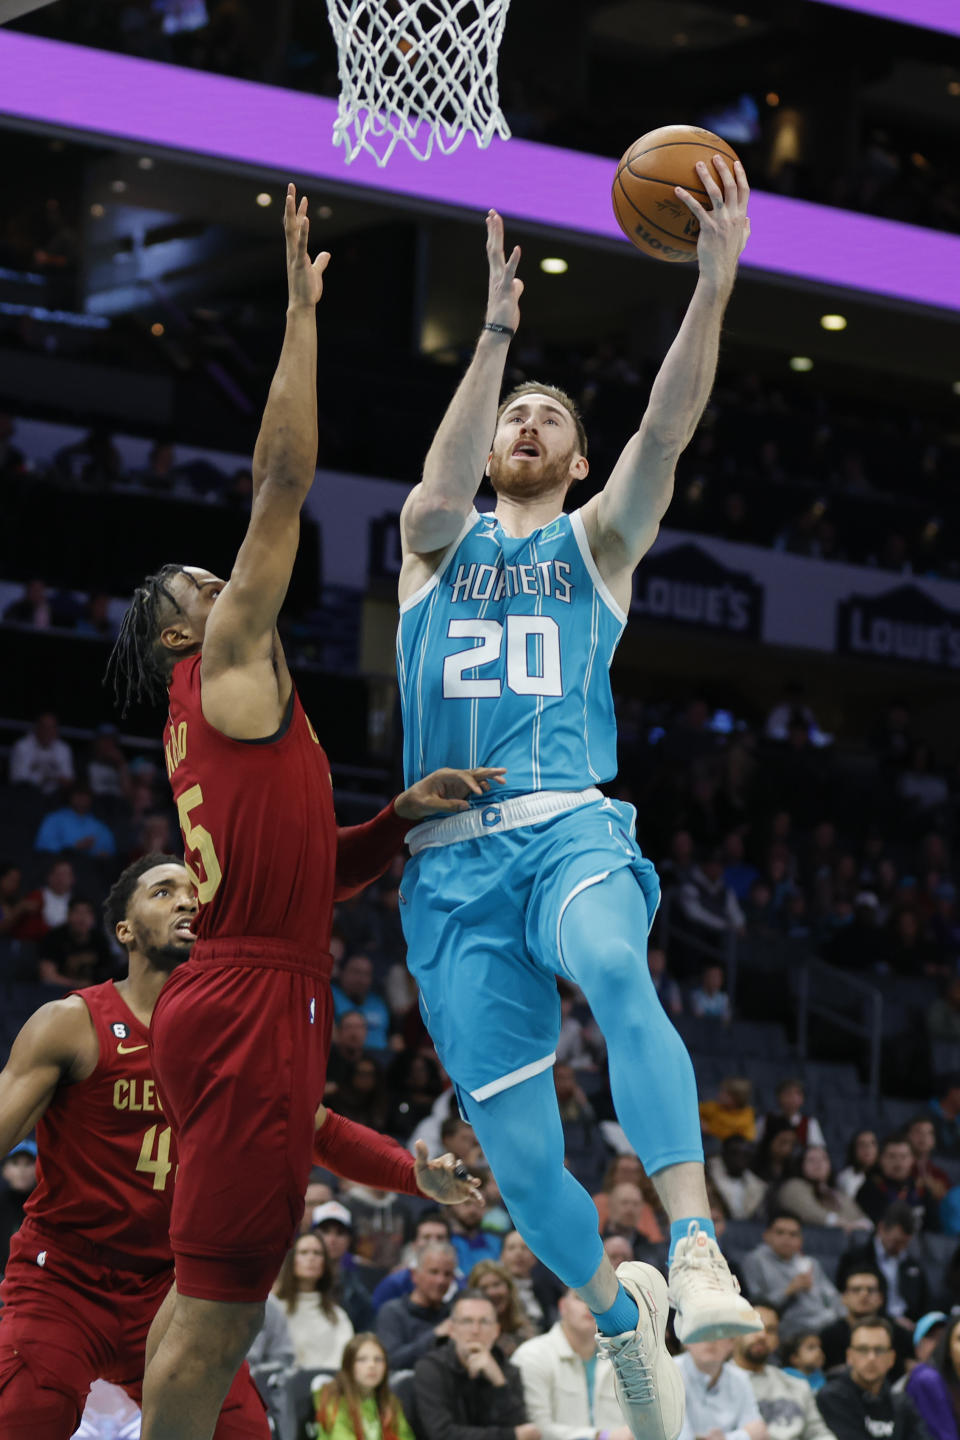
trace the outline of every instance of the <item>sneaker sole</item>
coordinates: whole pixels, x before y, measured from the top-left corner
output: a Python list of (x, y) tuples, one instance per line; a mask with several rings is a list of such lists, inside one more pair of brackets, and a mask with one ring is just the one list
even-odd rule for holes
[[(644, 1262), (625, 1262), (617, 1268), (617, 1279), (628, 1282), (625, 1287), (638, 1304), (643, 1304), (656, 1337), (657, 1361), (654, 1367), (654, 1382), (659, 1400), (658, 1407), (661, 1423), (663, 1414), (663, 1392), (671, 1390), (679, 1412), (679, 1424), (671, 1433), (660, 1423), (657, 1440), (676, 1440), (682, 1430), (685, 1408), (685, 1392), (681, 1374), (665, 1346), (665, 1335), (670, 1306), (667, 1283), (659, 1271)], [(648, 1291), (653, 1293), (653, 1305), (647, 1298)], [(645, 1436), (642, 1440), (654, 1440), (653, 1436)]]
[(726, 1319), (705, 1320), (692, 1330), (681, 1333), (681, 1327), (678, 1323), (679, 1315), (675, 1319), (674, 1329), (678, 1340), (684, 1345), (735, 1337), (746, 1334), (756, 1333), (764, 1329), (757, 1316), (752, 1319), (744, 1316), (742, 1320)]

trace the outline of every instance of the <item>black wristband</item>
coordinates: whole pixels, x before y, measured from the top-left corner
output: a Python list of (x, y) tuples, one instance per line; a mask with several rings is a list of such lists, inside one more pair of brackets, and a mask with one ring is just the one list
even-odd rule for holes
[(484, 322), (482, 329), (496, 333), (506, 335), (512, 338), (515, 336), (515, 330), (507, 326), (491, 322)]

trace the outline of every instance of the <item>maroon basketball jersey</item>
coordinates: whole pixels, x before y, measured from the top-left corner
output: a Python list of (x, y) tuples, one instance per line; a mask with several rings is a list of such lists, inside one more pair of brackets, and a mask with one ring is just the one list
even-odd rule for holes
[(201, 657), (195, 655), (176, 664), (170, 688), (168, 721), (164, 732), (165, 759), (181, 823), (186, 861), (197, 888), (201, 908), (193, 927), (199, 939), (192, 958), (203, 959), (205, 941), (246, 938), (281, 940), (299, 948), (306, 959), (316, 953), (319, 971), (327, 972), (336, 857), (336, 825), (329, 763), (294, 689), (281, 730), (270, 740), (249, 742), (229, 738), (205, 721), (201, 704)]
[(72, 1236), (161, 1268), (172, 1263), (168, 1232), (177, 1161), (170, 1128), (164, 1119), (150, 1066), (148, 1032), (123, 1001), (112, 980), (78, 992), (90, 1012), (99, 1045), (98, 1065), (86, 1080), (60, 1086), (36, 1128), (38, 1184), (25, 1204), (25, 1217), (45, 1232), (63, 1233), (65, 1245)]

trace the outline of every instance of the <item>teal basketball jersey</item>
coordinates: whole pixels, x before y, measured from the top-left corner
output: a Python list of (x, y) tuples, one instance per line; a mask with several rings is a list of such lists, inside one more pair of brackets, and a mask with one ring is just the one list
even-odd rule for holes
[(508, 774), (498, 797), (541, 790), (579, 790), (616, 775), (616, 724), (608, 670), (627, 620), (599, 573), (588, 544), (580, 511), (563, 515), (521, 539), (507, 535), (494, 515), (473, 511), (432, 577), (401, 606), (397, 643), (397, 663), (405, 732), (404, 749), (405, 782), (408, 786), (439, 767), (505, 766)]

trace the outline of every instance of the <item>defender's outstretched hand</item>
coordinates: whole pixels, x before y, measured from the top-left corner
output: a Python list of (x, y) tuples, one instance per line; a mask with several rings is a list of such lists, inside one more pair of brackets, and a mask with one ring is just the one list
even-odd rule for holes
[(733, 285), (738, 259), (750, 235), (750, 221), (747, 215), (749, 191), (744, 168), (739, 160), (731, 170), (721, 155), (713, 156), (713, 168), (704, 161), (697, 162), (696, 169), (713, 206), (709, 211), (684, 187), (676, 187), (676, 193), (699, 222), (700, 228), (697, 249), (698, 262), (701, 274), (721, 285)]
[(506, 772), (503, 767), (479, 767), (471, 769), (457, 769), (445, 767), (431, 773), (400, 794), (394, 802), (395, 811), (401, 818), (413, 821), (425, 819), (433, 815), (465, 811), (470, 808), (466, 797), (472, 794), (480, 796), (489, 791), (491, 783), (502, 784)]
[(486, 246), (489, 270), (489, 283), (486, 319), (488, 323), (506, 326), (513, 330), (518, 328), (520, 318), (519, 301), (524, 288), (523, 282), (515, 277), (521, 256), (520, 246), (515, 246), (508, 260), (504, 255), (504, 227), (502, 218), (495, 210), (489, 210), (486, 221), (487, 231)]
[(445, 1205), (458, 1204), (471, 1197), (478, 1198), (481, 1184), (480, 1179), (469, 1174), (460, 1160), (450, 1152), (430, 1161), (427, 1145), (423, 1140), (417, 1140), (415, 1148), (415, 1175), (418, 1186), (424, 1194)]
[(284, 213), (289, 296), (290, 306), (315, 306), (322, 295), (324, 272), (331, 257), (329, 252), (321, 251), (312, 263), (308, 254), (309, 221), (307, 214), (307, 197), (303, 195), (297, 205), (295, 184), (290, 183), (287, 190)]

